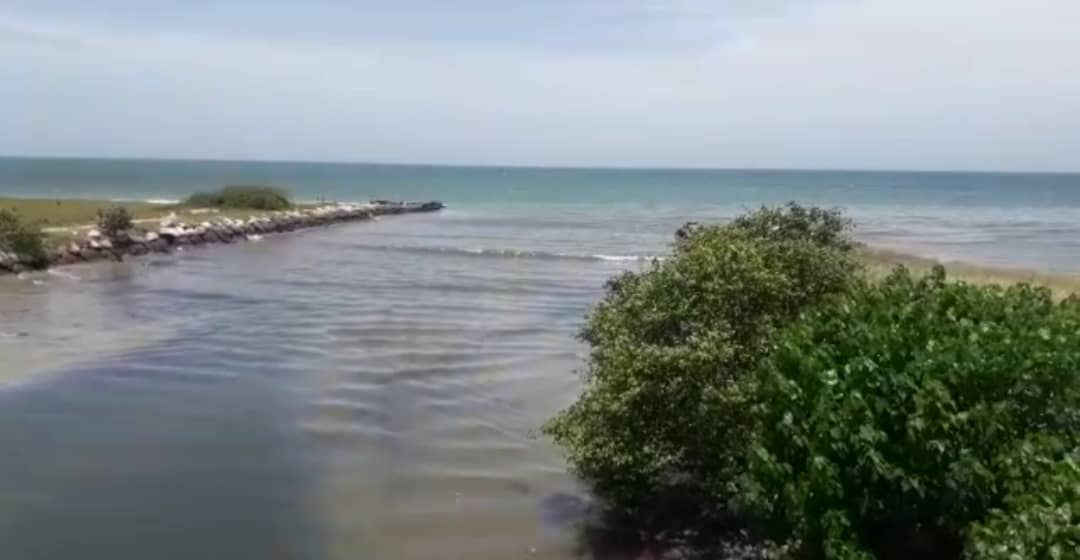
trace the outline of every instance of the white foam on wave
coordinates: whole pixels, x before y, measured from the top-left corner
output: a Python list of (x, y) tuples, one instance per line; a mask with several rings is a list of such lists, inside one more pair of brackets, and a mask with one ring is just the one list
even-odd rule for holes
[(638, 261), (651, 260), (658, 257), (635, 255), (616, 255), (596, 254), (591, 256), (592, 258), (605, 261), (614, 261), (618, 262), (623, 261)]
[(110, 202), (130, 203), (138, 202), (159, 205), (173, 205), (181, 203), (182, 199), (151, 198), (146, 199), (127, 197), (113, 197), (108, 199)]
[(643, 255), (591, 254), (534, 250), (525, 250), (506, 248), (463, 247), (431, 246), (388, 245), (355, 245), (355, 247), (373, 250), (439, 254), (454, 254), (475, 256), (530, 259), (561, 259), (585, 261), (630, 262), (650, 261), (664, 257), (656, 255)]
[(81, 277), (67, 272), (55, 269), (48, 269), (47, 274), (69, 280), (76, 281), (80, 281)]

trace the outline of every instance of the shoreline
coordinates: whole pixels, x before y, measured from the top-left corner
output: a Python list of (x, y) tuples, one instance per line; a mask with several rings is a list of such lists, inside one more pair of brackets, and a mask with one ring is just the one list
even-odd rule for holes
[(1075, 294), (1080, 294), (1080, 273), (1057, 272), (1035, 268), (986, 265), (964, 261), (936, 259), (912, 253), (874, 246), (864, 245), (857, 249), (861, 259), (866, 266), (866, 275), (871, 278), (882, 278), (898, 266), (903, 266), (918, 274), (926, 274), (934, 265), (941, 265), (945, 267), (947, 278), (977, 285), (1000, 285), (1005, 286), (1023, 283), (1049, 288), (1056, 299), (1063, 299)]
[[(126, 201), (98, 199), (68, 199), (0, 197), (0, 208), (10, 205), (17, 206), (32, 219), (41, 223), (49, 245), (47, 268), (103, 260), (121, 260), (125, 257), (154, 253), (168, 253), (179, 247), (255, 240), (261, 235), (286, 232), (392, 214), (438, 211), (445, 207), (441, 202), (396, 202), (379, 200), (363, 203), (326, 202), (322, 203), (297, 202), (292, 209), (274, 211), (222, 208), (201, 208), (179, 205), (174, 200)], [(1058, 300), (1080, 292), (1080, 274), (1028, 267), (981, 264), (967, 261), (947, 260), (921, 255), (917, 252), (863, 244), (857, 250), (870, 278), (881, 278), (900, 264), (919, 274), (927, 273), (936, 263), (944, 266), (950, 278), (979, 285), (1028, 283), (1049, 288)], [(93, 211), (113, 202), (129, 209), (133, 216), (132, 229), (112, 239), (104, 237), (88, 219)], [(0, 252), (0, 277), (31, 271), (7, 254)]]
[[(222, 212), (211, 209), (187, 212), (187, 217), (199, 217), (202, 221), (195, 223), (182, 221), (175, 212), (163, 217), (140, 218), (132, 223), (135, 227), (111, 237), (105, 236), (92, 225), (74, 225), (52, 228), (62, 235), (56, 245), (48, 251), (48, 269), (60, 266), (107, 260), (116, 260), (153, 253), (168, 253), (182, 247), (254, 241), (267, 234), (282, 233), (346, 222), (372, 219), (378, 216), (439, 211), (446, 206), (440, 202), (396, 202), (379, 200), (361, 204), (335, 203), (277, 211)], [(21, 273), (31, 271), (11, 255), (2, 252), (0, 256), (0, 275)], [(148, 229), (143, 226), (157, 222), (157, 226)]]

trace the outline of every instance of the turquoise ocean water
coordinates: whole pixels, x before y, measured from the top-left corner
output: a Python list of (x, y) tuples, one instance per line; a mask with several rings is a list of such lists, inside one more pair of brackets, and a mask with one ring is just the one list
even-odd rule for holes
[(588, 517), (589, 492), (568, 472), (560, 451), (536, 432), (545, 419), (576, 397), (584, 349), (574, 336), (609, 277), (666, 251), (673, 231), (686, 220), (721, 220), (759, 204), (792, 201), (845, 207), (858, 222), (858, 236), (873, 243), (951, 259), (1065, 271), (1080, 271), (1080, 176), (957, 173), (561, 170), (352, 165), (0, 159), (0, 195), (168, 200), (227, 183), (271, 183), (288, 187), (298, 199), (441, 199), (450, 205), (442, 212), (336, 225), (241, 244), (207, 247), (110, 263), (66, 267), (45, 273), (0, 278), (0, 558), (19, 560), (362, 559), (636, 559), (661, 555), (655, 548), (644, 550)]
[[(671, 231), (686, 220), (719, 220), (756, 206), (789, 201), (843, 207), (858, 221), (860, 237), (873, 243), (942, 258), (1061, 271), (1080, 271), (1080, 174), (1033, 174), (825, 171), (555, 169), (352, 164), (0, 158), (0, 195), (110, 198), (134, 200), (175, 200), (192, 192), (230, 184), (258, 183), (285, 186), (298, 199), (362, 200), (371, 198), (438, 199), (449, 203), (455, 216), (467, 221), (470, 217), (494, 239), (495, 247), (471, 246), (466, 248), (586, 254), (592, 248), (630, 255), (662, 250)], [(525, 236), (522, 244), (506, 243)], [(505, 229), (497, 229), (499, 220), (505, 220)], [(570, 244), (559, 244), (560, 235)]]

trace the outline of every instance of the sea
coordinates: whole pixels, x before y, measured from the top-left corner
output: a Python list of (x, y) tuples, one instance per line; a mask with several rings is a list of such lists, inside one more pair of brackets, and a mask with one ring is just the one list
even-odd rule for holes
[(763, 205), (791, 201), (842, 208), (856, 223), (856, 237), (873, 245), (946, 260), (1065, 273), (1080, 272), (1080, 175), (776, 170), (562, 169), (351, 164), (0, 158), (0, 196), (169, 201), (226, 184), (272, 184), (284, 187), (298, 200), (442, 200), (448, 207), (439, 213), (397, 216), (267, 237), (257, 242), (200, 248), (109, 263), (67, 267), (0, 280), (0, 559), (368, 559), (645, 558), (654, 553), (594, 517), (591, 495), (569, 470), (560, 450), (539, 432), (544, 421), (577, 396), (586, 348), (575, 337), (608, 278), (667, 254), (674, 230), (687, 221), (720, 222)]

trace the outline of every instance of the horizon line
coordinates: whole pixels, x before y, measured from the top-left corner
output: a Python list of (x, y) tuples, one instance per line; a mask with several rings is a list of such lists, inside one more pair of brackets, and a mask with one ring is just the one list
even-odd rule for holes
[(144, 162), (281, 164), (403, 167), (483, 169), (500, 169), (566, 171), (632, 171), (649, 172), (680, 171), (703, 172), (793, 172), (826, 173), (830, 172), (851, 173), (902, 173), (925, 174), (1005, 174), (1028, 175), (1080, 175), (1080, 170), (1069, 171), (1061, 170), (1005, 170), (983, 169), (924, 169), (813, 167), (760, 167), (752, 166), (738, 167), (631, 165), (549, 165), (527, 164), (461, 163), (445, 163), (390, 161), (274, 159), (200, 158), (196, 157), (92, 156), (0, 154), (0, 159), (137, 161)]

